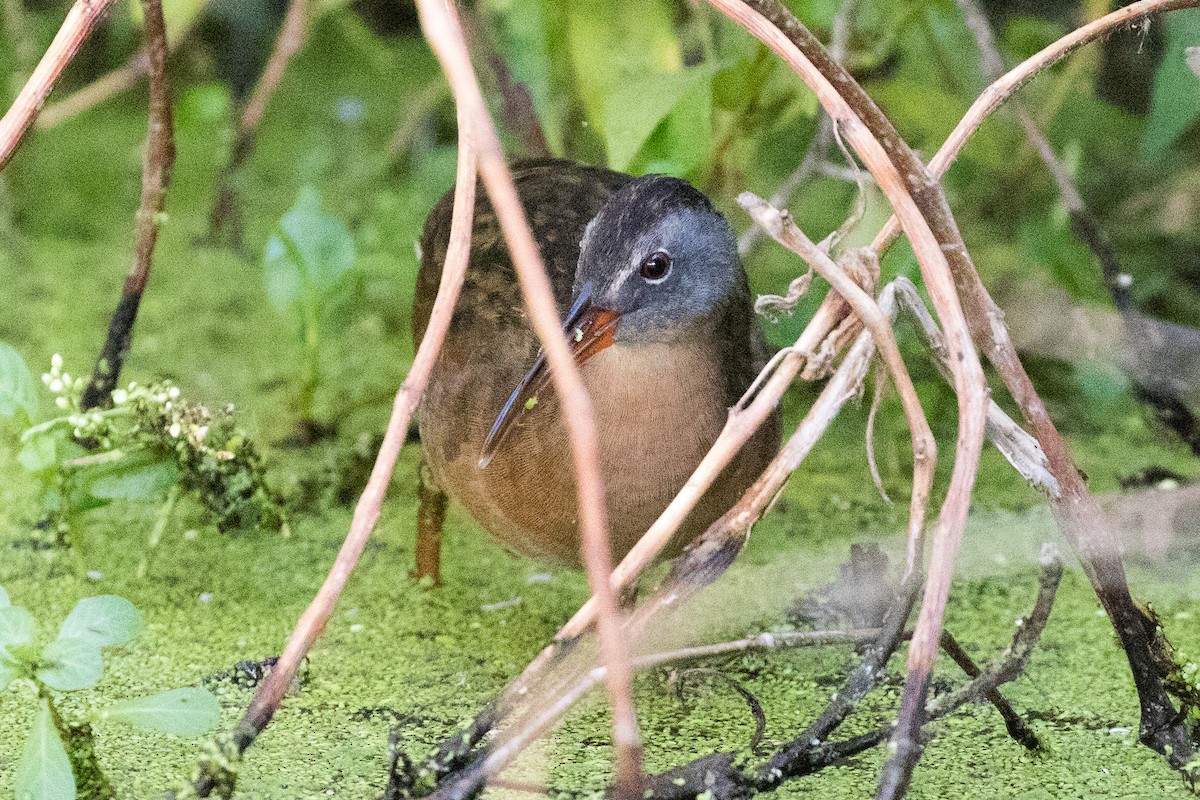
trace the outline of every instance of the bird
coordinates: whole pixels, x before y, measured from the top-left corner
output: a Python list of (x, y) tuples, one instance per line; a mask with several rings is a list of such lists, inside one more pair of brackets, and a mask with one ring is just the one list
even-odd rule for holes
[[(515, 161), (510, 171), (548, 273), (567, 337), (594, 410), (613, 556), (626, 554), (679, 491), (722, 430), (731, 409), (767, 361), (769, 349), (758, 325), (732, 227), (705, 196), (684, 179), (660, 175), (634, 176), (560, 159)], [(552, 563), (579, 567), (581, 558), (575, 474), (562, 413), (522, 299), (516, 275), (496, 215), (481, 189), (477, 194), (468, 267), (462, 291), (419, 409), (419, 433), (424, 463), (416, 573), (437, 579), (440, 532), (448, 495), (458, 501), (493, 538), (508, 549)], [(781, 421), (777, 409), (720, 475), (667, 548), (676, 553), (736, 502), (778, 451)], [(414, 343), (420, 346), (437, 291), (448, 244), (453, 194), (450, 190), (428, 215), (420, 242), (420, 264), (413, 301)]]

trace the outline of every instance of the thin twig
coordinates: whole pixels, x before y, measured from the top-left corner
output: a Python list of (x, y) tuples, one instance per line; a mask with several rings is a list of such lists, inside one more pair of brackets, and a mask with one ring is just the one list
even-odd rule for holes
[[(407, 376), (396, 394), (384, 438), (367, 484), (355, 508), (349, 531), (326, 578), (313, 600), (298, 621), (274, 669), (260, 686), (236, 731), (234, 745), (243, 753), (268, 724), (281, 703), (299, 666), (328, 621), (381, 513), (381, 508), (399, 452), (405, 441), (411, 417), (423, 394), (444, 339), (462, 286), (470, 250), (476, 190), (477, 162), (472, 133), (473, 119), (459, 113), (459, 149), (451, 227), (439, 288), (424, 335)], [(214, 787), (214, 776), (202, 768), (200, 777), (192, 786), (197, 796), (207, 797)]]
[[(1097, 220), (1087, 207), (1068, 167), (1054, 151), (1049, 141), (1032, 115), (1019, 99), (1013, 99), (1009, 102), (1029, 140), (1034, 146), (1055, 183), (1071, 221), (1071, 226), (1077, 237), (1089, 248), (1100, 264), (1105, 283), (1117, 309), (1123, 314), (1133, 310), (1133, 304), (1114, 247)], [(993, 31), (985, 13), (977, 0), (957, 0), (966, 24), (976, 41), (982, 60), (984, 76), (990, 82), (1000, 79), (1004, 72), (1003, 60), (995, 43)]]
[[(770, 790), (786, 779), (808, 775), (876, 746), (893, 736), (897, 726), (890, 725), (845, 741), (835, 742), (808, 739), (808, 731), (782, 748), (761, 767), (748, 769), (740, 764), (733, 753), (718, 753), (698, 759), (686, 765), (649, 778), (646, 796), (649, 800), (689, 800), (703, 794), (714, 800), (734, 800), (759, 791)], [(945, 716), (980, 697), (986, 697), (1000, 686), (1019, 677), (1044, 628), (1053, 604), (1062, 573), (1062, 564), (1051, 551), (1044, 551), (1037, 598), (1031, 613), (1019, 621), (1012, 643), (1002, 656), (965, 686), (930, 703), (924, 710), (924, 716), (931, 720)]]
[[(1045, 453), (1060, 492), (1052, 498), (1052, 509), (1061, 531), (1074, 550), (1116, 630), (1130, 663), (1141, 707), (1140, 740), (1161, 754), (1177, 769), (1189, 770), (1195, 749), (1163, 683), (1154, 655), (1161, 633), (1152, 620), (1136, 606), (1129, 590), (1114, 530), (1090, 494), (1066, 444), (1025, 372), (1003, 321), (1003, 314), (990, 296), (972, 265), (952, 258), (951, 265), (973, 335), (999, 374)], [(1121, 26), (1136, 23), (1151, 14), (1200, 6), (1200, 0), (1143, 0), (1120, 9), (1066, 35), (1005, 74), (982, 93), (928, 166), (933, 175), (941, 176), (985, 118), (1029, 80), (1076, 49)], [(877, 235), (873, 246), (880, 252), (898, 235), (894, 219)], [(887, 126), (886, 119), (869, 119), (867, 125)], [(951, 245), (947, 252), (959, 252)]]
[(765, 786), (774, 786), (785, 777), (788, 766), (796, 760), (800, 753), (825, 740), (833, 733), (866, 695), (877, 685), (888, 662), (898, 646), (920, 589), (919, 572), (910, 572), (884, 619), (880, 635), (847, 677), (831, 702), (813, 722), (791, 743), (778, 751), (757, 772), (758, 782)]
[(33, 123), (62, 72), (71, 61), (102, 19), (113, 0), (76, 0), (51, 44), (21, 91), (0, 122), (0, 171), (6, 166), (27, 131)]
[(459, 107), (472, 119), (473, 136), (478, 150), (480, 172), (514, 262), (532, 325), (539, 338), (548, 362), (570, 440), (576, 475), (583, 557), (593, 595), (597, 599), (599, 639), (613, 713), (616, 785), (622, 800), (635, 800), (641, 796), (641, 745), (632, 698), (632, 675), (627, 644), (620, 630), (621, 613), (616, 592), (611, 585), (612, 560), (596, 429), (591, 404), (561, 326), (550, 283), (520, 202), (497, 135), (481, 93), (457, 19), (446, 0), (419, 0), (418, 8), (424, 33), (443, 66)]
[(176, 154), (170, 88), (166, 70), (169, 45), (160, 0), (142, 0), (149, 74), (149, 102), (147, 138), (143, 154), (141, 195), (136, 217), (135, 259), (124, 284), (121, 297), (111, 319), (105, 343), (97, 359), (92, 376), (81, 397), (81, 405), (84, 410), (107, 405), (118, 380), (122, 365), (130, 347), (133, 329), (141, 299), (150, 276), (159, 229), (164, 219), (163, 210)]
[[(1041, 73), (1079, 48), (1107, 35), (1116, 28), (1135, 25), (1153, 15), (1189, 8), (1200, 7), (1200, 0), (1143, 0), (1130, 4), (1074, 30), (1019, 64), (986, 88), (975, 101), (927, 166), (929, 173), (935, 178), (942, 177), (966, 144), (987, 117), (1008, 100), (1012, 94)], [(875, 239), (872, 246), (882, 254), (900, 233), (896, 218), (892, 217)]]
[(932, 485), (936, 463), (937, 446), (913, 384), (897, 345), (890, 321), (873, 298), (856, 283), (785, 214), (752, 193), (746, 192), (738, 196), (739, 203), (772, 238), (801, 257), (814, 270), (829, 282), (832, 288), (853, 307), (856, 314), (875, 339), (877, 349), (897, 389), (910, 427), (914, 469), (908, 536), (909, 547), (908, 571), (916, 569), (914, 562), (916, 542), (923, 536), (929, 495)]
[[(950, 260), (971, 264), (940, 187), (891, 126), (888, 130), (868, 129), (866, 119), (879, 111), (849, 74), (826, 53), (816, 39), (778, 0), (709, 0), (712, 4), (774, 50), (804, 79), (833, 118), (839, 131), (862, 159), (893, 206), (911, 243), (927, 288), (945, 328), (952, 353), (951, 365), (959, 411), (957, 443), (950, 484), (934, 530), (931, 561), (914, 639), (909, 649), (909, 670), (899, 718), (893, 762), (904, 765), (907, 776), (919, 753), (917, 742), (927, 690), (936, 659), (944, 611), (978, 465), (986, 418), (986, 383), (950, 272)], [(905, 788), (881, 784), (880, 799), (899, 797)]]
[[(833, 123), (829, 116), (818, 109), (817, 128), (799, 165), (780, 185), (769, 199), (771, 205), (777, 207), (790, 207), (792, 199), (799, 187), (820, 168), (834, 139)], [(850, 37), (854, 13), (857, 5), (857, 0), (842, 0), (831, 24), (829, 52), (831, 57), (840, 62), (844, 61)], [(738, 239), (738, 252), (743, 258), (752, 252), (763, 234), (762, 228), (751, 226)]]
[[(990, 701), (1004, 720), (1006, 729), (1012, 738), (1030, 750), (1038, 750), (1041, 745), (1034, 732), (999, 691), (993, 686), (982, 693)], [(980, 677), (982, 671), (953, 635), (949, 631), (943, 630), (941, 638), (941, 649), (971, 678)]]
[(303, 47), (308, 32), (309, 0), (290, 0), (271, 54), (256, 84), (249, 100), (242, 109), (238, 121), (230, 162), (222, 172), (218, 184), (217, 198), (210, 213), (209, 237), (215, 239), (231, 216), (237, 212), (238, 203), (232, 182), (232, 177), (253, 152), (259, 126), (270, 101), (282, 80), (293, 56)]
[[(124, 65), (103, 75), (59, 101), (49, 104), (42, 109), (35, 123), (36, 130), (45, 130), (53, 128), (100, 104), (116, 95), (133, 87), (150, 73), (150, 60), (146, 49), (142, 48), (132, 55)], [(168, 42), (170, 52), (174, 52), (191, 34), (202, 17), (204, 8), (213, 0), (206, 0), (204, 6), (196, 10), (187, 27)]]

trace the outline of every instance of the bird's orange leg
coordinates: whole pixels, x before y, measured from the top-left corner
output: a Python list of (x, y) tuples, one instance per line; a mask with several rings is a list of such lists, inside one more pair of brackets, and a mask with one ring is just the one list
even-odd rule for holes
[(440, 557), (442, 534), (448, 497), (434, 482), (427, 465), (423, 458), (418, 471), (418, 490), (419, 504), (416, 541), (415, 568), (411, 573), (412, 577), (419, 579), (431, 578), (433, 587), (440, 584)]

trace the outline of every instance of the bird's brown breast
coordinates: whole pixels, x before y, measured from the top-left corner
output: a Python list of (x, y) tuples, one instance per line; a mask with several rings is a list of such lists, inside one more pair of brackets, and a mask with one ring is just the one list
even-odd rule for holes
[[(508, 396), (534, 361), (539, 345), (527, 321), (513, 268), (489, 205), (483, 199), (477, 204), (470, 263), (463, 293), (422, 403), (420, 422), (423, 451), (439, 486), (463, 505), (498, 541), (516, 550), (577, 565), (579, 558), (576, 494), (569, 446), (556, 399), (551, 391), (512, 429), (488, 466), (479, 466), (486, 436)], [(631, 547), (683, 485), (723, 427), (729, 405), (757, 369), (751, 358), (754, 330), (749, 305), (734, 310), (737, 325), (716, 324), (705, 335), (662, 344), (612, 345), (589, 360), (581, 370), (596, 413), (613, 549), (619, 557)], [(627, 176), (558, 161), (543, 161), (515, 167), (517, 186), (551, 278), (561, 313), (568, 306), (584, 228), (612, 193), (631, 179)], [(704, 529), (733, 503), (773, 454), (778, 440), (778, 419), (772, 419), (709, 491), (679, 536), (682, 542)], [(449, 231), (450, 198), (446, 196), (430, 215), (422, 242), (423, 256), (414, 305), (414, 325), (417, 341), (422, 336), (441, 273)], [(746, 342), (723, 341), (731, 335)]]

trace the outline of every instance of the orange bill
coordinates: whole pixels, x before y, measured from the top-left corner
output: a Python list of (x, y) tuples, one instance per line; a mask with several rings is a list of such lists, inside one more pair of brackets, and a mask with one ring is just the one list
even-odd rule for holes
[[(598, 353), (612, 344), (620, 313), (607, 308), (591, 305), (590, 287), (585, 287), (564, 321), (563, 330), (566, 335), (577, 365), (581, 366)], [(489, 431), (478, 464), (480, 468), (485, 468), (492, 460), (511, 428), (536, 409), (540, 395), (550, 385), (551, 377), (543, 350), (539, 353), (533, 365), (512, 392)]]

